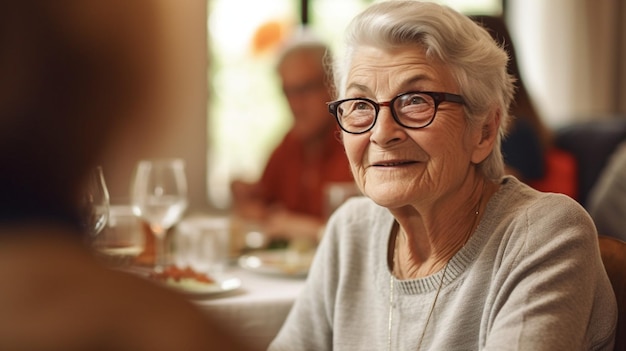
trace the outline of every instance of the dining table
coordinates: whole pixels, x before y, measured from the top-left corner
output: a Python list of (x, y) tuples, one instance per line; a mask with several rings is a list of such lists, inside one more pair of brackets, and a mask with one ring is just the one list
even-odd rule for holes
[(240, 337), (248, 343), (261, 349), (265, 349), (277, 334), (285, 320), (294, 302), (304, 285), (305, 280), (304, 276), (297, 276), (268, 274), (247, 270), (235, 264), (231, 264), (224, 273), (225, 277), (237, 279), (240, 284), (238, 288), (223, 293), (194, 296), (190, 297), (194, 303), (213, 318), (219, 320), (221, 325), (233, 331), (235, 336)]
[[(182, 236), (191, 234), (185, 232), (194, 226), (199, 228), (208, 221), (214, 221), (216, 217), (206, 216), (189, 217), (168, 236), (168, 247), (173, 249), (168, 252), (166, 268), (158, 279), (181, 293), (211, 318), (256, 349), (266, 349), (279, 331), (287, 317), (292, 306), (305, 284), (306, 277), (315, 251), (314, 247), (291, 246), (283, 249), (266, 249), (262, 248), (242, 250), (232, 250), (221, 243), (213, 250), (202, 251), (196, 248), (206, 245), (201, 242), (194, 242), (195, 250), (182, 250), (183, 241), (176, 241)], [(152, 277), (155, 258), (154, 238), (146, 227), (145, 223), (137, 222), (127, 208), (123, 214), (134, 220), (122, 221), (119, 212), (115, 212), (116, 220), (110, 223), (115, 225), (114, 230), (105, 231), (102, 237), (114, 233), (128, 239), (131, 233), (138, 231), (145, 238), (142, 253), (127, 262), (113, 255), (111, 263), (119, 269), (144, 277)], [(205, 272), (197, 269), (206, 268), (203, 264), (211, 260), (210, 256), (219, 252), (226, 252), (220, 264), (214, 266), (215, 272)], [(192, 267), (198, 260), (192, 262), (190, 252), (203, 252), (202, 266)], [(228, 241), (231, 245), (235, 236), (231, 236)], [(198, 274), (209, 281), (203, 279), (197, 280)], [(211, 232), (207, 232), (202, 235), (216, 235)], [(211, 241), (212, 246), (218, 242)]]

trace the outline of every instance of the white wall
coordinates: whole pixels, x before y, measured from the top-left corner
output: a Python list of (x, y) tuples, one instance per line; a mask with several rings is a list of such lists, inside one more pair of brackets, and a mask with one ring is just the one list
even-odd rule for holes
[(509, 0), (507, 17), (512, 35), (515, 41), (523, 76), (529, 90), (545, 120), (550, 126), (558, 126), (596, 116), (612, 114), (619, 110), (618, 105), (621, 99), (615, 89), (619, 82), (618, 70), (626, 68), (624, 61), (619, 59), (619, 40), (620, 32), (623, 40), (623, 30), (620, 26), (626, 17), (624, 13), (626, 6), (619, 7), (616, 0)]

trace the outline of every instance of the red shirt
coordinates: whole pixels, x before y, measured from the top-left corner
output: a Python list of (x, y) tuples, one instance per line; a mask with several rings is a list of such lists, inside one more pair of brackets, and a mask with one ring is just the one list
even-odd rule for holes
[(352, 182), (353, 178), (344, 148), (336, 136), (337, 131), (333, 129), (332, 133), (327, 139), (323, 150), (313, 158), (305, 159), (303, 145), (292, 133), (288, 133), (271, 155), (260, 182), (263, 187), (268, 204), (277, 204), (291, 211), (316, 216), (322, 219), (324, 210), (324, 191), (326, 184), (336, 182)]

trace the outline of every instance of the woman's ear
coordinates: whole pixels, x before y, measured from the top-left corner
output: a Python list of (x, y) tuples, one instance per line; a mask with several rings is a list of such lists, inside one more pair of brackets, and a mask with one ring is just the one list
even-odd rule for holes
[(501, 114), (500, 110), (493, 110), (485, 120), (482, 125), (479, 139), (475, 145), (471, 160), (473, 163), (477, 164), (483, 161), (491, 152), (498, 138), (497, 138), (501, 121)]

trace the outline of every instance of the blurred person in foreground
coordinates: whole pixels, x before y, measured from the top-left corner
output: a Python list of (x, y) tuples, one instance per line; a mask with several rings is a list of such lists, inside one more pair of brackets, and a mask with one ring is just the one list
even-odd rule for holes
[[(3, 2), (0, 18), (0, 162), (3, 166), (0, 176), (0, 281), (0, 350), (243, 350), (190, 302), (176, 292), (139, 277), (108, 269), (100, 265), (85, 243), (79, 208), (81, 185), (89, 170), (100, 162), (107, 144), (121, 126), (162, 125), (164, 120), (148, 120), (145, 116), (157, 116), (147, 111), (156, 97), (155, 79), (158, 75), (159, 58), (157, 7), (149, 0), (91, 0), (29, 1)], [(143, 131), (149, 135), (152, 127), (144, 127)]]
[(512, 77), (507, 74), (507, 56), (484, 29), (464, 15), (434, 3), (411, 1), (388, 1), (373, 4), (351, 22), (346, 32), (345, 57), (336, 61), (335, 70), (339, 99), (328, 106), (342, 129), (343, 142), (356, 182), (365, 196), (349, 200), (330, 217), (304, 288), (269, 350), (612, 350), (617, 316), (615, 297), (603, 266), (593, 221), (581, 206), (566, 195), (537, 192), (511, 175), (505, 176), (500, 144), (509, 119), (509, 108), (513, 93)]
[(325, 188), (328, 184), (338, 182), (353, 182), (345, 152), (338, 138), (338, 130), (334, 121), (328, 117), (326, 102), (330, 100), (329, 80), (324, 63), (328, 53), (328, 46), (305, 32), (289, 41), (278, 58), (277, 71), (281, 81), (283, 91), (293, 117), (293, 124), (278, 146), (274, 149), (258, 182), (252, 183), (236, 180), (231, 184), (235, 212), (243, 218), (259, 222), (268, 237), (289, 239), (295, 237), (302, 237), (316, 239), (325, 222), (327, 214), (324, 205), (324, 196)]

